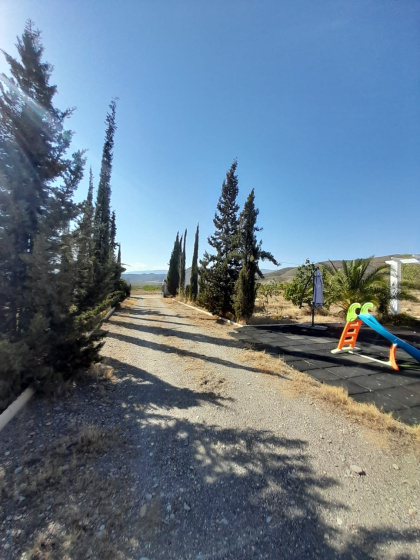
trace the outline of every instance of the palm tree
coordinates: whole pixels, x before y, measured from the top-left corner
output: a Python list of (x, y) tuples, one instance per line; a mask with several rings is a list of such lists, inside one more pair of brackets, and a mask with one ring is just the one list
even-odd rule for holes
[(373, 256), (365, 259), (357, 259), (350, 261), (341, 261), (341, 268), (337, 268), (330, 260), (330, 266), (326, 266), (328, 273), (328, 289), (330, 301), (336, 303), (346, 313), (351, 304), (357, 302), (362, 303), (371, 302), (382, 309), (385, 304), (385, 299), (389, 301), (389, 288), (387, 280), (388, 267), (385, 263), (375, 267), (372, 263)]

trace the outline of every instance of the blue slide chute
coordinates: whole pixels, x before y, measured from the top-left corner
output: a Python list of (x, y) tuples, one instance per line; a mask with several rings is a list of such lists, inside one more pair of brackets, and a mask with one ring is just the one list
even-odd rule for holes
[(357, 318), (362, 321), (368, 326), (374, 330), (389, 341), (394, 345), (400, 348), (406, 352), (416, 360), (420, 362), (420, 350), (416, 348), (392, 334), (380, 324), (374, 316), (367, 314), (359, 314)]

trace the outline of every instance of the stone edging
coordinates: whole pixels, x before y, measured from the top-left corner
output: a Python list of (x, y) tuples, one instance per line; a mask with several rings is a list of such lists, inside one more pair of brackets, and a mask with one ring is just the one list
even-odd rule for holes
[[(213, 317), (216, 316), (211, 313), (191, 305), (185, 303), (178, 300), (174, 300), (177, 301), (177, 302), (190, 308), (206, 314), (212, 317)], [(248, 325), (241, 325), (235, 322), (225, 318), (218, 316), (218, 319), (230, 324), (241, 328), (245, 326), (250, 326)]]
[(101, 323), (105, 321), (112, 316), (113, 312), (114, 313), (116, 309), (116, 307), (112, 308), (111, 309), (102, 320)]
[(25, 391), (22, 392), (20, 396), (3, 411), (0, 415), (0, 432), (8, 423), (23, 407), (31, 398), (34, 395), (35, 391), (32, 387), (28, 387)]

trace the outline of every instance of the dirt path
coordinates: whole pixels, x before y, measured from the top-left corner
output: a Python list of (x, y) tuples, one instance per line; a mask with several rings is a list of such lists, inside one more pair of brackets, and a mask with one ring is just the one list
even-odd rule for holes
[[(272, 375), (265, 363), (252, 358), (229, 334), (231, 328), (178, 303), (155, 296), (138, 297), (135, 307), (114, 314), (107, 326), (108, 334), (103, 352), (115, 374), (106, 381), (78, 385), (68, 402), (59, 406), (61, 418), (52, 417), (52, 405), (39, 400), (34, 402), (19, 420), (38, 427), (41, 413), (45, 427), (35, 430), (30, 444), (44, 445), (59, 430), (68, 437), (63, 449), (73, 448), (71, 462), (64, 451), (58, 470), (66, 466), (68, 500), (57, 505), (57, 493), (64, 491), (57, 479), (41, 496), (18, 488), (9, 497), (14, 508), (11, 514), (6, 503), (1, 511), (4, 550), (0, 558), (29, 558), (220, 559), (335, 558), (346, 559), (373, 558), (405, 560), (419, 558), (420, 538), (419, 460), (413, 451), (324, 408), (309, 397), (292, 397), (288, 368), (276, 368), (284, 374)], [(12, 430), (8, 435), (0, 434), (0, 449), (10, 450), (3, 462), (3, 479), (9, 485), (23, 471), (35, 476), (28, 455), (31, 447), (23, 443), (20, 452), (12, 451)], [(97, 450), (98, 437), (92, 442), (79, 432), (94, 423), (93, 409), (105, 434)], [(82, 483), (86, 472), (96, 473), (90, 482)], [(46, 413), (53, 418), (46, 428)]]

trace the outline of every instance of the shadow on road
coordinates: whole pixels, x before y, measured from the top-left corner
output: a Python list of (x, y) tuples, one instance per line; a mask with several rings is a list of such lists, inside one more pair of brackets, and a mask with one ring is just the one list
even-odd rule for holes
[[(113, 319), (112, 323), (129, 330), (133, 330), (138, 332), (151, 333), (161, 336), (168, 337), (176, 337), (185, 340), (192, 340), (210, 344), (214, 344), (218, 346), (237, 347), (243, 346), (233, 339), (224, 339), (207, 335), (190, 333), (178, 329), (167, 327), (151, 325), (142, 325), (135, 323), (130, 323)], [(183, 325), (180, 323), (172, 323), (175, 325)]]
[[(262, 368), (250, 367), (245, 364), (241, 364), (220, 358), (205, 355), (165, 344), (157, 343), (126, 335), (108, 332), (107, 337), (126, 342), (135, 345), (140, 346), (161, 352), (166, 352), (190, 358), (193, 358), (220, 366), (243, 370), (253, 372), (257, 372), (272, 375), (272, 371)], [(280, 374), (276, 374), (276, 376), (288, 379)], [(221, 339), (221, 346), (223, 341), (225, 340)]]
[[(181, 323), (173, 321), (166, 321), (158, 319), (153, 319), (142, 317), (142, 321), (146, 321), (147, 323), (151, 322), (156, 323), (165, 323), (170, 324), (176, 326), (190, 326), (190, 324), (185, 323)], [(124, 313), (123, 317), (127, 318), (138, 319), (139, 317), (135, 315), (125, 314)], [(114, 317), (112, 322), (116, 322)], [(127, 324), (124, 322), (119, 322), (122, 324)]]
[(120, 384), (125, 391), (130, 390), (130, 398), (124, 398), (125, 406), (131, 407), (133, 405), (140, 407), (148, 406), (161, 407), (167, 409), (177, 408), (184, 409), (200, 405), (204, 400), (222, 406), (224, 401), (232, 401), (232, 398), (226, 398), (208, 391), (196, 391), (186, 388), (179, 388), (164, 381), (158, 377), (138, 367), (130, 365), (113, 358), (107, 358), (107, 364), (113, 367), (117, 374), (123, 378)]
[[(336, 518), (346, 515), (347, 506), (338, 500), (326, 501), (322, 494), (323, 490), (340, 486), (337, 480), (314, 470), (311, 465), (307, 441), (287, 438), (270, 431), (247, 428), (225, 428), (215, 424), (195, 423), (153, 410), (145, 409), (139, 414), (141, 422), (140, 435), (142, 442), (139, 460), (143, 470), (157, 486), (153, 499), (159, 502), (166, 515), (157, 529), (157, 539), (152, 548), (155, 558), (256, 559), (326, 559), (359, 560), (376, 557), (380, 547), (395, 543), (414, 543), (419, 535), (414, 530), (398, 531), (391, 527), (381, 527), (374, 530), (352, 527), (350, 539), (348, 529), (337, 527)], [(403, 560), (415, 557), (406, 554), (394, 557)], [(359, 481), (356, 477), (354, 482), (355, 488)], [(148, 453), (153, 448), (153, 457)]]

